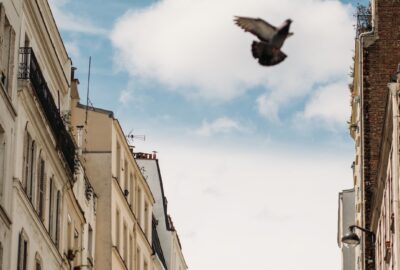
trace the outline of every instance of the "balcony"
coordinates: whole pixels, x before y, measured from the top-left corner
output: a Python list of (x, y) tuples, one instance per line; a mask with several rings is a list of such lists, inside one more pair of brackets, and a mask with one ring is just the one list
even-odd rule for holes
[(357, 16), (356, 36), (358, 37), (361, 33), (371, 31), (372, 29), (372, 23), (371, 6), (367, 6), (359, 5), (357, 7), (357, 11), (356, 18)]
[(75, 166), (75, 145), (70, 135), (65, 126), (59, 111), (55, 103), (52, 95), (48, 87), (34, 53), (31, 47), (21, 47), (19, 50), (19, 64), (18, 79), (23, 80), (29, 80), (32, 86), (33, 92), (40, 104), (43, 112), (51, 129), (57, 144), (57, 147), (62, 154), (68, 166), (69, 173), (73, 174)]

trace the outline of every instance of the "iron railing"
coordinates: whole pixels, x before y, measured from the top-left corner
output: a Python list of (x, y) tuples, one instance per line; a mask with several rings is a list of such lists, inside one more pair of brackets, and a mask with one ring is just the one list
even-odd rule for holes
[(357, 12), (356, 16), (357, 20), (356, 32), (357, 38), (361, 33), (371, 31), (372, 29), (372, 22), (371, 7), (369, 6), (358, 5), (357, 8)]
[(63, 155), (67, 164), (71, 174), (73, 174), (75, 170), (76, 155), (75, 149), (75, 145), (70, 134), (67, 130), (51, 93), (48, 87), (34, 53), (31, 47), (21, 47), (19, 50), (19, 66), (18, 79), (25, 80), (30, 80), (34, 93), (38, 100), (49, 124), (57, 143), (57, 147)]

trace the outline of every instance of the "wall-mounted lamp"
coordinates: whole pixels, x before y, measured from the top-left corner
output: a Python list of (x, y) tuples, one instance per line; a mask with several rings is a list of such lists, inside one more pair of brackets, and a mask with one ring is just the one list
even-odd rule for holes
[(360, 240), (359, 236), (355, 233), (355, 228), (356, 228), (367, 234), (369, 234), (371, 235), (373, 239), (372, 239), (374, 242), (375, 235), (373, 232), (363, 228), (356, 225), (353, 225), (349, 226), (349, 233), (342, 237), (341, 242), (342, 240), (342, 243), (346, 244), (346, 245), (354, 247), (360, 244)]

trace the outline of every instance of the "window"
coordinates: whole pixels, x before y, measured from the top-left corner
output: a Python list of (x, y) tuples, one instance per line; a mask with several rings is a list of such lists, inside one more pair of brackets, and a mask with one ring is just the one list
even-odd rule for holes
[(148, 209), (149, 207), (147, 202), (145, 202), (144, 213), (144, 231), (146, 236), (149, 237), (149, 216), (148, 218), (149, 209)]
[[(73, 248), (74, 252), (79, 251), (81, 250), (80, 243), (80, 234), (78, 230), (79, 229), (74, 228), (74, 244)], [(80, 263), (80, 256), (75, 256), (74, 261), (76, 265), (79, 265)]]
[(3, 4), (0, 7), (0, 38), (3, 42), (1, 43), (0, 64), (0, 81), (9, 97), (11, 97), (12, 91), (13, 78), (14, 62), (15, 36), (15, 32), (12, 27), (8, 19), (5, 15), (5, 10)]
[(133, 270), (133, 250), (134, 252), (133, 247), (133, 239), (132, 235), (129, 235), (129, 254), (128, 252), (129, 261), (128, 268), (129, 270)]
[(120, 250), (120, 213), (118, 209), (116, 211), (116, 245), (119, 252)]
[(138, 187), (137, 200), (137, 216), (138, 222), (140, 226), (142, 225), (141, 222), (142, 219), (141, 216), (142, 209), (140, 208), (142, 207), (141, 204), (141, 191), (140, 187)]
[(128, 238), (127, 225), (124, 221), (123, 232), (123, 259), (126, 265), (127, 265), (128, 259)]
[(0, 270), (4, 269), (3, 268), (2, 265), (3, 267), (3, 247), (1, 241), (0, 243)]
[[(6, 155), (5, 150), (6, 145), (5, 138), (5, 134), (3, 129), (1, 125), (0, 126), (0, 198), (2, 197), (3, 193), (3, 189), (5, 174), (5, 159)], [(1, 267), (0, 269), (1, 270)]]
[(91, 259), (93, 258), (93, 230), (90, 224), (88, 226), (88, 254)]
[(59, 214), (60, 210), (61, 196), (60, 191), (56, 190), (55, 183), (54, 184), (54, 180), (53, 176), (50, 180), (50, 188), (49, 209), (49, 232), (50, 236), (53, 241), (54, 245), (55, 243), (58, 248), (59, 240)]
[(41, 260), (42, 261), (39, 254), (37, 253), (36, 252), (35, 261), (35, 270), (41, 270), (42, 268), (42, 264)]
[(50, 183), (49, 190), (49, 224), (48, 228), (50, 235), (53, 230), (53, 218), (54, 210), (53, 212), (54, 204), (54, 198), (53, 200), (54, 194), (54, 185), (53, 176), (50, 180), (49, 185)]
[(28, 243), (27, 238), (22, 230), (20, 234), (19, 233), (18, 249), (17, 266), (17, 270), (26, 270), (27, 268), (27, 261)]
[(125, 190), (129, 191), (128, 186), (129, 185), (128, 172), (129, 171), (128, 168), (128, 163), (126, 159), (125, 158), (124, 165), (124, 193), (125, 195)]
[(23, 182), (23, 186), (26, 193), (28, 197), (32, 202), (33, 199), (33, 186), (35, 174), (35, 168), (34, 164), (36, 152), (36, 146), (35, 142), (32, 138), (28, 132), (25, 133), (25, 134), (23, 161), (24, 167)]
[(38, 167), (37, 172), (38, 170), (38, 175), (36, 183), (36, 209), (39, 216), (42, 222), (44, 221), (44, 210), (45, 194), (46, 186), (45, 188), (46, 183), (45, 168), (45, 163), (43, 159), (39, 157)]
[(56, 203), (56, 207), (55, 224), (56, 222), (55, 227), (56, 225), (55, 235), (54, 239), (55, 239), (56, 246), (59, 247), (59, 235), (60, 217), (60, 211), (61, 195), (60, 191), (57, 191)]
[(67, 250), (71, 249), (72, 251), (72, 244), (73, 230), (72, 221), (69, 215), (67, 217)]
[(136, 270), (141, 270), (141, 258), (140, 260), (141, 253), (139, 248), (137, 248), (136, 253)]
[(117, 141), (116, 157), (116, 176), (118, 181), (120, 182), (121, 181), (120, 177), (121, 169), (120, 165), (121, 167), (120, 161), (121, 163), (121, 151), (119, 143)]
[(130, 175), (130, 193), (129, 195), (130, 197), (129, 202), (132, 209), (134, 205), (134, 188), (135, 190), (134, 182), (134, 178), (132, 172)]

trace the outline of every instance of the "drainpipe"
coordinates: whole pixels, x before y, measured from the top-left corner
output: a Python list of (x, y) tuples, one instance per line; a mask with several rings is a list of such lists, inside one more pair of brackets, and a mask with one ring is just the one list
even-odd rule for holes
[[(365, 181), (364, 168), (364, 112), (363, 81), (363, 45), (364, 37), (369, 36), (374, 34), (374, 27), (372, 27), (372, 30), (367, 32), (361, 33), (358, 38), (359, 48), (359, 82), (360, 104), (360, 113), (361, 117), (360, 126), (361, 148), (360, 150), (361, 154), (360, 162), (361, 188), (361, 211), (362, 215), (361, 226), (365, 228), (365, 196), (364, 192), (365, 188), (364, 179)], [(364, 237), (361, 237), (362, 242), (360, 246), (361, 265), (361, 269), (365, 270), (365, 244)]]

